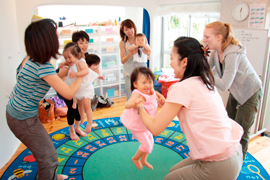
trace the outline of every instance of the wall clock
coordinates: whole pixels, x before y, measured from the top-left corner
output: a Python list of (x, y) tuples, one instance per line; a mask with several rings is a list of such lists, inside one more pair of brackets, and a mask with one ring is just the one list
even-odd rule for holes
[(242, 21), (246, 19), (248, 17), (249, 13), (249, 7), (246, 3), (242, 2), (240, 2), (238, 3), (233, 6), (232, 13), (233, 18), (237, 21)]

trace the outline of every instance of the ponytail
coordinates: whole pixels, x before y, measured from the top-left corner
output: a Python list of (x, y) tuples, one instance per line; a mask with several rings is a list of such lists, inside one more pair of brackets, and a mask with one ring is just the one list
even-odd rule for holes
[(234, 34), (232, 26), (230, 23), (223, 23), (219, 21), (215, 21), (215, 22), (210, 23), (206, 25), (206, 28), (211, 28), (213, 31), (215, 35), (217, 35), (221, 34), (223, 38), (222, 46), (222, 50), (223, 52), (225, 48), (231, 44), (238, 45), (236, 46), (240, 46), (242, 45), (240, 41), (238, 41), (235, 37), (234, 39)]
[(181, 58), (178, 60), (181, 61), (186, 57), (188, 60), (187, 66), (183, 77), (181, 80), (182, 81), (191, 77), (198, 76), (200, 77), (203, 82), (209, 90), (214, 90), (214, 78), (208, 62), (207, 59), (208, 54), (209, 56), (209, 51), (199, 43), (196, 39), (189, 37), (180, 37), (174, 41), (174, 46), (177, 50), (177, 52)]

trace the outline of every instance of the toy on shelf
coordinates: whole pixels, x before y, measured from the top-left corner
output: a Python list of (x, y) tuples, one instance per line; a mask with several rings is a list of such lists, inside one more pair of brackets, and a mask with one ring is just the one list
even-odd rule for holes
[(109, 20), (101, 22), (97, 21), (93, 23), (94, 22), (89, 22), (89, 24), (87, 25), (92, 26), (117, 26), (117, 25), (121, 23), (119, 21), (117, 24), (116, 18), (114, 22), (110, 19)]

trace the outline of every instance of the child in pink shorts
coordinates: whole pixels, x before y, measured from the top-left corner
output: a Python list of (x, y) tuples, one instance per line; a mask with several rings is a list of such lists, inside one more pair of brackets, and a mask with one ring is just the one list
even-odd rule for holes
[[(151, 133), (145, 126), (143, 122), (138, 114), (136, 109), (134, 109), (135, 105), (143, 101), (143, 107), (147, 111), (149, 115), (156, 117), (158, 104), (157, 99), (156, 93), (153, 88), (154, 76), (150, 69), (143, 67), (139, 67), (134, 69), (131, 75), (131, 86), (132, 94), (128, 101), (126, 102), (125, 109), (121, 116), (121, 121), (125, 127), (131, 131), (133, 135), (141, 144), (135, 155), (131, 158), (133, 162), (138, 169), (142, 169), (143, 165), (153, 170), (153, 166), (147, 162), (147, 158), (149, 153), (151, 153), (154, 145), (153, 135)], [(161, 94), (157, 94), (158, 96)]]

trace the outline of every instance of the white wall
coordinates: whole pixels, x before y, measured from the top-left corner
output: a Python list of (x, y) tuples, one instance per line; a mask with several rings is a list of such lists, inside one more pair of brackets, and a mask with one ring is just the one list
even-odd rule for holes
[(0, 15), (1, 19), (0, 28), (1, 39), (0, 44), (0, 65), (1, 63), (0, 80), (1, 87), (0, 90), (0, 115), (1, 119), (0, 124), (0, 167), (2, 167), (10, 158), (17, 148), (20, 143), (16, 138), (11, 132), (8, 127), (6, 121), (6, 116), (5, 111), (8, 100), (9, 95), (16, 81), (15, 70), (20, 61), (18, 35), (17, 20), (16, 15), (15, 0), (2, 0), (0, 8)]
[[(42, 5), (49, 5), (51, 4), (60, 5), (64, 4), (75, 5), (81, 4), (86, 5), (103, 5), (114, 6), (137, 7), (143, 6), (149, 12), (151, 24), (150, 25), (150, 40), (152, 51), (150, 63), (150, 67), (153, 71), (155, 67), (159, 67), (160, 58), (161, 40), (161, 17), (157, 16), (156, 11), (159, 5), (166, 4), (171, 4), (188, 2), (221, 1), (219, 0), (153, 0), (139, 0), (135, 1), (119, 0), (76, 0), (33, 0), (1, 0), (0, 3), (1, 26), (0, 31), (1, 35), (0, 48), (0, 58), (2, 69), (1, 67), (0, 82), (1, 86), (0, 91), (0, 115), (1, 119), (0, 124), (0, 167), (2, 167), (11, 157), (16, 150), (19, 144), (19, 142), (12, 134), (7, 126), (5, 118), (5, 107), (7, 103), (9, 95), (16, 81), (15, 71), (20, 62), (25, 55), (24, 40), (24, 31), (31, 21), (31, 18), (35, 7)], [(140, 25), (135, 24), (139, 27)]]

